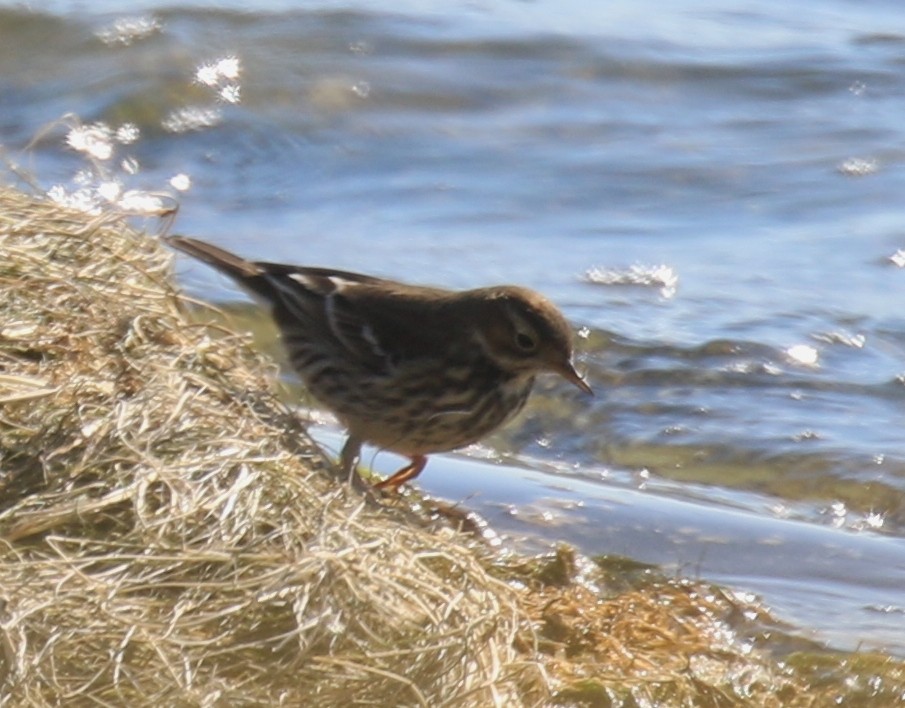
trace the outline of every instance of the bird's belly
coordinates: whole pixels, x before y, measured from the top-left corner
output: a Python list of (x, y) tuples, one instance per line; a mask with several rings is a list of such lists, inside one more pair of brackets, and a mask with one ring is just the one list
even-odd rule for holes
[(426, 454), (451, 450), (474, 443), (494, 431), (518, 413), (524, 405), (532, 387), (533, 377), (512, 377), (477, 386), (472, 381), (452, 382), (446, 379), (426, 385), (408, 387), (404, 382), (394, 386), (369, 386), (359, 381), (360, 388), (353, 397), (347, 391), (342, 396), (332, 395), (335, 387), (311, 387), (311, 393), (336, 414), (352, 434), (378, 447), (406, 455)]

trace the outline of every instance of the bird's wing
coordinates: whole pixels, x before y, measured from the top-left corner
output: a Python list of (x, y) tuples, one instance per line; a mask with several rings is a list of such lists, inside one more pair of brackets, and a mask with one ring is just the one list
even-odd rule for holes
[(409, 286), (375, 277), (339, 270), (251, 261), (199, 240), (176, 236), (167, 238), (169, 244), (213, 266), (270, 306), (288, 344), (291, 339), (315, 341), (320, 337), (324, 345), (338, 349), (340, 354), (353, 357), (375, 373), (392, 373), (399, 362), (440, 351), (445, 340), (438, 332), (432, 316), (433, 308), (427, 304), (443, 298), (445, 291)]
[(309, 327), (319, 327), (321, 336), (327, 335), (333, 344), (375, 373), (392, 374), (400, 363), (438, 352), (442, 346), (442, 338), (437, 337), (430, 304), (444, 291), (404, 285), (395, 282), (349, 272), (318, 268), (296, 267), (264, 263), (258, 263), (284, 311), (281, 317), (279, 306), (274, 312), (283, 327), (292, 327), (292, 320)]
[(349, 350), (386, 373), (393, 373), (402, 361), (410, 362), (445, 354), (445, 344), (450, 333), (437, 325), (442, 320), (452, 327), (448, 319), (438, 317), (439, 302), (447, 295), (446, 291), (402, 285), (385, 280), (378, 283), (344, 283), (326, 299), (325, 308), (328, 323), (334, 335)]

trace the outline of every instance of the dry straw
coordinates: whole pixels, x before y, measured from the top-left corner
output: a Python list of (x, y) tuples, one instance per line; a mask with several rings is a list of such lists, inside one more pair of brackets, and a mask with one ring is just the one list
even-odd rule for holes
[(653, 580), (607, 595), (585, 581), (582, 562), (565, 549), (545, 561), (495, 556), (466, 534), (428, 527), (412, 509), (374, 505), (336, 479), (294, 415), (277, 398), (274, 366), (256, 355), (246, 338), (187, 316), (188, 302), (171, 286), (170, 257), (154, 238), (132, 229), (117, 215), (88, 216), (12, 189), (0, 189), (0, 706), (119, 705), (214, 706), (288, 706), (823, 705), (839, 700), (878, 706), (905, 694), (905, 666), (881, 654), (776, 660), (767, 638), (785, 636), (727, 594), (699, 583)]
[(436, 534), (370, 505), (324, 472), (328, 468), (293, 415), (275, 397), (272, 366), (258, 359), (244, 338), (192, 323), (170, 280), (170, 257), (153, 238), (133, 230), (113, 214), (92, 219), (9, 189), (0, 193), (0, 463), (0, 535), (5, 539), (0, 566), (0, 683), (7, 698), (43, 706), (78, 700), (100, 704), (273, 705), (387, 705), (502, 704), (533, 686), (542, 691), (541, 672), (517, 657), (512, 640), (520, 625), (513, 589), (489, 576), (466, 543), (441, 543)]

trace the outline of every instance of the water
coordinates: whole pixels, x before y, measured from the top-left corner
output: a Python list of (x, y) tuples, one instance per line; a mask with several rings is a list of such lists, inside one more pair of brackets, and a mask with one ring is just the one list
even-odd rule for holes
[[(466, 501), (511, 534), (573, 541), (590, 553), (622, 553), (756, 592), (783, 617), (835, 647), (879, 646), (905, 656), (905, 211), (905, 19), (898, 3), (682, 2), (376, 2), (264, 3), (182, 3), (179, 8), (147, 0), (123, 15), (109, 2), (0, 3), (0, 140), (7, 154), (68, 194), (95, 187), (83, 154), (63, 147), (68, 128), (46, 126), (70, 112), (86, 123), (135, 124), (141, 135), (99, 162), (108, 185), (173, 192), (181, 204), (176, 229), (261, 258), (332, 266), (456, 288), (512, 281), (545, 291), (582, 330), (579, 358), (599, 396), (592, 401), (556, 382), (545, 382), (520, 422), (478, 451), (508, 465), (435, 459), (421, 478), (424, 489)], [(210, 298), (235, 299), (233, 288), (200, 265), (180, 266), (187, 287)], [(397, 461), (381, 454), (374, 463), (388, 473)]]

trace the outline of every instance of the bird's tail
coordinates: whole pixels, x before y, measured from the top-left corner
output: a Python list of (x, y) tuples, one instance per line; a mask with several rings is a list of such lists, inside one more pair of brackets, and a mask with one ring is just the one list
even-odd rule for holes
[(309, 285), (304, 278), (295, 277), (301, 269), (293, 266), (250, 261), (216, 246), (200, 240), (175, 235), (163, 238), (168, 245), (209, 265), (232, 279), (245, 290), (271, 308), (278, 324), (292, 323), (313, 326), (312, 322), (318, 323), (323, 316), (324, 292), (309, 284), (326, 284), (331, 292), (334, 286), (328, 278), (315, 274), (307, 277)]
[(209, 265), (247, 287), (254, 288), (249, 281), (261, 276), (263, 271), (258, 265), (226, 250), (200, 240), (175, 235), (164, 237), (164, 241), (172, 247)]

